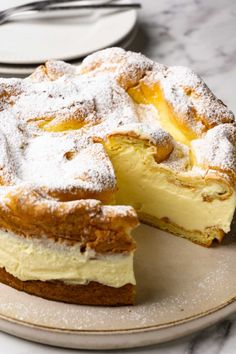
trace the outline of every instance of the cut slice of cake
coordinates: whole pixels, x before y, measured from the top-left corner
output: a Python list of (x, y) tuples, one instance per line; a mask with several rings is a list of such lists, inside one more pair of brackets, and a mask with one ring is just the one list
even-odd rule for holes
[(131, 229), (138, 225), (136, 215), (131, 207), (102, 206), (99, 201), (93, 200), (59, 202), (43, 197), (36, 192), (28, 191), (24, 188), (10, 191), (6, 194), (1, 196), (3, 202), (0, 207), (1, 215), (0, 220), (2, 228), (0, 232), (0, 281), (21, 290), (49, 299), (79, 304), (108, 305), (112, 306), (133, 304), (135, 295), (135, 279), (133, 269), (133, 256), (136, 245), (129, 233)]

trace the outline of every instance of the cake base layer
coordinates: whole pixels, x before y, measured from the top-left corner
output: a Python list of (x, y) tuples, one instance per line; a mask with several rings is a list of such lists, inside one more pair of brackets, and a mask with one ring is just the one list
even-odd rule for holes
[(210, 247), (213, 241), (216, 240), (219, 242), (221, 242), (224, 236), (224, 232), (220, 229), (212, 227), (207, 229), (203, 232), (196, 230), (194, 231), (186, 230), (170, 222), (167, 218), (159, 219), (153, 216), (143, 213), (139, 213), (138, 215), (141, 222), (146, 224), (163, 230), (171, 233), (174, 235), (189, 239), (191, 241), (202, 246)]
[(18, 290), (50, 300), (83, 305), (96, 305), (109, 306), (132, 305), (134, 304), (135, 292), (135, 286), (131, 284), (127, 284), (119, 288), (110, 287), (96, 282), (91, 282), (86, 285), (72, 285), (59, 281), (39, 281), (35, 280), (31, 281), (22, 281), (7, 272), (4, 268), (0, 268), (0, 281), (5, 284), (10, 286)]

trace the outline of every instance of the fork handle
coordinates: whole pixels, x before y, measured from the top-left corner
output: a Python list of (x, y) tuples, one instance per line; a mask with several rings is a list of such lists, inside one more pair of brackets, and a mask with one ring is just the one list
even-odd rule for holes
[(52, 11), (69, 10), (88, 9), (132, 9), (137, 8), (135, 9), (141, 8), (141, 4), (139, 3), (132, 3), (128, 4), (92, 4), (88, 5), (60, 6), (47, 6), (39, 10), (40, 11)]
[[(41, 10), (49, 6), (55, 5), (59, 3), (76, 2), (80, 1), (78, 0), (43, 0), (41, 1), (35, 1), (27, 3), (13, 7), (7, 9), (0, 12), (5, 14), (8, 15), (19, 12), (29, 10), (27, 11), (34, 10)], [(107, 1), (104, 1), (104, 5), (106, 2)]]
[[(6, 9), (7, 10), (0, 11), (0, 25), (8, 21), (9, 17), (20, 12), (31, 11), (43, 11), (51, 7), (52, 10), (53, 6), (53, 5), (66, 3), (80, 1), (78, 0), (43, 0), (41, 1), (35, 1), (24, 4)], [(82, 5), (83, 6), (85, 6), (83, 8), (94, 8), (94, 5), (100, 6), (99, 9), (102, 6), (107, 5), (107, 0), (105, 0), (102, 2), (98, 4), (92, 4), (92, 1), (90, 0), (82, 0), (83, 4), (84, 3), (88, 2), (87, 6), (86, 4)], [(82, 8), (79, 4), (78, 7)], [(91, 1), (90, 5), (89, 3)]]

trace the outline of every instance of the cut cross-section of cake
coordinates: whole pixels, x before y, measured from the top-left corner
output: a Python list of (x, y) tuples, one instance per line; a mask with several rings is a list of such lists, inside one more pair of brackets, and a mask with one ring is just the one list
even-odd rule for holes
[(8, 191), (8, 194), (1, 195), (4, 205), (0, 207), (1, 215), (0, 221), (3, 228), (0, 232), (0, 278), (2, 282), (24, 291), (50, 299), (79, 304), (108, 305), (118, 305), (133, 304), (135, 293), (135, 281), (133, 269), (133, 255), (135, 248), (135, 243), (129, 233), (131, 228), (137, 225), (136, 215), (131, 207), (121, 206), (122, 207), (103, 206), (98, 200), (86, 200), (62, 202), (47, 199), (36, 192), (29, 191), (24, 189)]
[(225, 233), (229, 232), (235, 208), (236, 138), (236, 128), (233, 113), (219, 100), (212, 93), (200, 77), (187, 68), (183, 67), (167, 67), (161, 64), (153, 63), (137, 54), (112, 49), (97, 53), (85, 59), (81, 70), (95, 76), (104, 73), (111, 73), (132, 99), (133, 105), (136, 112), (136, 123), (119, 126), (110, 133), (106, 139), (105, 146), (114, 167), (118, 183), (118, 190), (116, 194), (116, 203), (132, 205), (137, 211), (141, 221), (159, 227), (203, 245), (209, 246), (214, 239), (221, 241)]
[(201, 245), (210, 246), (213, 240), (221, 241), (225, 233), (229, 231), (235, 208), (236, 144), (236, 127), (233, 114), (223, 103), (214, 96), (202, 80), (189, 69), (181, 67), (168, 67), (156, 63), (137, 53), (127, 52), (119, 48), (111, 48), (91, 55), (78, 67), (58, 61), (51, 61), (37, 68), (31, 76), (25, 79), (0, 79), (0, 86), (0, 264), (0, 281), (18, 289), (50, 299), (80, 304), (107, 305), (121, 305), (134, 303), (135, 281), (133, 266), (133, 257), (136, 245), (130, 233), (138, 224), (137, 213), (140, 220), (189, 239)]

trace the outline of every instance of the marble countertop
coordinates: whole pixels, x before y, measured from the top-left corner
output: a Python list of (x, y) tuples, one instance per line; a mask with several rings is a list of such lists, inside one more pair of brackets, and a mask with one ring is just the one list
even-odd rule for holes
[[(137, 37), (131, 46), (132, 50), (140, 51), (155, 60), (170, 65), (185, 65), (189, 66), (201, 75), (215, 94), (223, 100), (236, 113), (235, 87), (236, 79), (236, 0), (142, 0), (143, 8), (140, 12), (138, 33)], [(236, 352), (236, 314), (230, 318), (204, 331), (183, 339), (162, 345), (129, 350), (112, 351), (107, 353), (178, 354), (232, 354)], [(1, 353), (8, 354), (12, 353), (19, 354), (67, 354), (75, 352), (67, 349), (59, 349), (29, 342), (5, 334), (0, 332)], [(88, 351), (75, 351), (81, 353), (88, 354)]]

